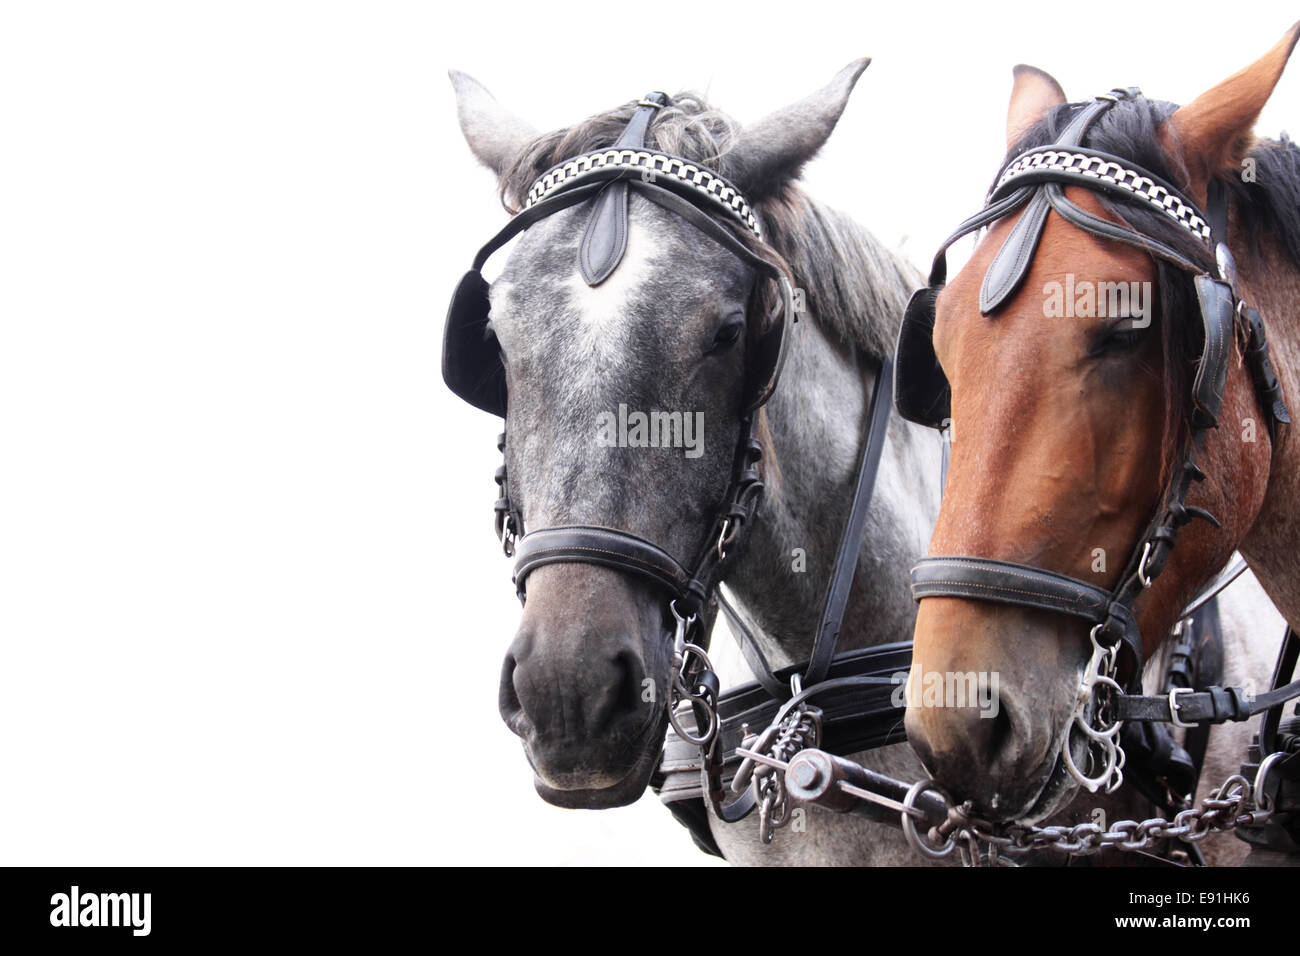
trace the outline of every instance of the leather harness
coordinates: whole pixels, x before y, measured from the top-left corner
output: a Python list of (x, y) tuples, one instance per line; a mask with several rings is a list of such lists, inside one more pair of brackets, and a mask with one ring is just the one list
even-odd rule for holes
[[(788, 324), (798, 320), (784, 269), (736, 237), (738, 226), (765, 246), (752, 209), (739, 190), (714, 173), (680, 158), (643, 148), (654, 114), (671, 102), (664, 93), (643, 97), (615, 146), (560, 163), (533, 183), (527, 206), (481, 249), (451, 299), (444, 338), (442, 370), (447, 387), (470, 404), (506, 419), (508, 402), (504, 363), (489, 322), (490, 306), (481, 267), (504, 244), (542, 218), (586, 202), (592, 207), (579, 249), (578, 270), (588, 284), (596, 286), (614, 271), (626, 251), (628, 198), (632, 190), (693, 224), (780, 289), (766, 323), (750, 321), (752, 335), (731, 483), (702, 547), (689, 564), (625, 530), (593, 526), (553, 527), (526, 532), (503, 465), (497, 469), (496, 529), (506, 555), (516, 557), (514, 583), (523, 602), (530, 571), (557, 561), (598, 564), (646, 578), (667, 595), (680, 629), (695, 633), (715, 601), (727, 617), (757, 680), (722, 693), (707, 661), (683, 676), (694, 692), (667, 705), (691, 731), (710, 719), (715, 730), (707, 742), (669, 731), (653, 787), (705, 851), (721, 855), (710, 834), (705, 798), (725, 822), (741, 820), (756, 806), (752, 789), (727, 806), (722, 793), (741, 763), (735, 752), (749, 727), (770, 726), (815, 695), (819, 699), (826, 745), (835, 753), (851, 753), (905, 741), (894, 676), (910, 667), (911, 641), (835, 653), (889, 421), (889, 393), (905, 419), (938, 426), (947, 414), (947, 383), (932, 353), (933, 304), (946, 274), (944, 251), (957, 238), (1027, 204), (1027, 211), (1000, 252), (981, 292), (981, 308), (995, 309), (1022, 281), (1050, 206), (1080, 228), (1144, 248), (1195, 273), (1208, 342), (1196, 378), (1193, 450), (1213, 423), (1221, 401), (1235, 296), (1229, 275), (1215, 281), (1173, 250), (1098, 219), (1064, 199), (1060, 184), (1080, 182), (1075, 175), (1035, 167), (997, 186), (985, 209), (960, 227), (937, 254), (928, 287), (917, 292), (908, 307), (894, 360), (882, 361), (873, 387), (850, 513), (843, 530), (809, 662), (773, 671), (749, 627), (717, 588), (738, 556), (762, 500), (761, 447), (754, 435), (754, 416), (775, 390), (785, 352)], [(1086, 619), (1142, 659), (1131, 605), (1141, 584), (1160, 572), (1180, 526), (1195, 517), (1213, 518), (1183, 502), (1191, 481), (1202, 478), (1190, 448), (1144, 541), (1114, 593), (1050, 571), (984, 559), (940, 556), (921, 560), (913, 573), (913, 596), (959, 596), (1041, 607)], [(1300, 694), (1299, 680), (1249, 702), (1234, 688), (1183, 689), (1177, 697), (1120, 697), (1121, 719), (1189, 724), (1244, 718)], [(1269, 361), (1262, 320), (1254, 309), (1241, 308), (1252, 337), (1247, 357), (1272, 428), (1290, 420)], [(1073, 147), (1108, 105), (1137, 91), (1117, 91), (1085, 108), (1056, 145)], [(1153, 744), (1130, 744), (1163, 773), (1186, 762), (1158, 734)], [(508, 436), (502, 431), (497, 448), (504, 453)], [(1179, 196), (1189, 218), (1196, 208)]]

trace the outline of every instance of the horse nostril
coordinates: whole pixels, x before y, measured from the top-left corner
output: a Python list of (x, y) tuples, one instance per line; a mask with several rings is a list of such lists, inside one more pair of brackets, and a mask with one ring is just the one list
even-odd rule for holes
[(523, 711), (522, 704), (518, 696), (514, 683), (514, 678), (517, 665), (517, 661), (513, 653), (507, 653), (503, 662), (498, 697), (498, 706), (499, 712), (507, 724), (511, 724), (512, 720)]
[(1009, 714), (1005, 708), (999, 708), (991, 718), (984, 718), (990, 721), (991, 725), (988, 731), (988, 753), (995, 758), (1003, 753), (1013, 742), (1013, 729)]

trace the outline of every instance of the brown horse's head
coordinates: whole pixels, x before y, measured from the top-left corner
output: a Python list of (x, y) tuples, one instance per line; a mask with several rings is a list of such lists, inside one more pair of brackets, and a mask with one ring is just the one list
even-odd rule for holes
[[(1051, 212), (1024, 282), (1016, 293), (986, 317), (979, 308), (981, 281), (1020, 214), (996, 222), (937, 300), (933, 345), (952, 388), (951, 467), (930, 553), (994, 558), (1047, 569), (1112, 589), (1156, 509), (1187, 424), (1191, 379), (1202, 344), (1190, 275), (1130, 246), (1082, 231)], [(1090, 646), (1087, 623), (1063, 615), (984, 601), (935, 597), (922, 601), (915, 632), (913, 678), (906, 721), (909, 738), (935, 778), (997, 820), (1041, 820), (1073, 790), (1060, 758)], [(1253, 146), (1250, 132), (1295, 43), (1299, 26), (1257, 62), (1181, 109), (1139, 97), (1116, 104), (1091, 130), (1082, 144), (1126, 158), (1172, 181), (1204, 209), (1209, 178), (1218, 177), (1234, 192), (1242, 186), (1228, 181)], [(1220, 568), (1253, 523), (1263, 500), (1272, 446), (1240, 355), (1230, 365), (1222, 413), (1198, 460), (1209, 478), (1194, 487), (1190, 501), (1219, 517), (1222, 529), (1198, 521), (1185, 528), (1163, 574), (1135, 608), (1148, 653), (1173, 624), (1183, 604)], [(1008, 115), (1009, 154), (1054, 141), (1076, 112), (1052, 77), (1028, 67), (1018, 67)], [(1070, 185), (1065, 196), (1094, 215), (1160, 239), (1212, 272), (1212, 253), (1159, 214)], [(968, 675), (984, 675), (999, 694), (995, 707), (938, 706), (921, 692), (932, 675)], [(1235, 217), (1232, 243), (1239, 258), (1251, 255)]]

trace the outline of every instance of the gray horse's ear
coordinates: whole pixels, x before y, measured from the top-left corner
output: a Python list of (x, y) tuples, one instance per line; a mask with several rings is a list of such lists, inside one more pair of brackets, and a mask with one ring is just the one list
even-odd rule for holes
[(736, 144), (726, 157), (728, 176), (754, 200), (768, 194), (785, 182), (798, 177), (804, 164), (816, 154), (829, 138), (845, 107), (858, 78), (871, 62), (869, 58), (862, 58), (847, 65), (823, 88), (805, 99), (792, 104), (741, 130)]
[(449, 69), (449, 76), (456, 93), (458, 116), (463, 135), (475, 156), (499, 176), (505, 171), (528, 143), (537, 137), (538, 133), (532, 126), (502, 107), (483, 85), (465, 73)]
[(1008, 107), (1006, 127), (1007, 149), (1011, 150), (1023, 139), (1024, 135), (1055, 107), (1065, 104), (1067, 99), (1059, 83), (1047, 72), (1032, 66), (1021, 64), (1013, 67), (1013, 88)]

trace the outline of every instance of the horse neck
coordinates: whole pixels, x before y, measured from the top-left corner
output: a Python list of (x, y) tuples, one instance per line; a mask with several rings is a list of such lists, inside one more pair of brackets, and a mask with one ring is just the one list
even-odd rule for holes
[(1300, 626), (1300, 552), (1295, 545), (1300, 533), (1300, 436), (1293, 433), (1300, 424), (1300, 272), (1283, 249), (1270, 237), (1261, 237), (1259, 254), (1252, 254), (1244, 240), (1234, 244), (1234, 254), (1250, 304), (1258, 308), (1265, 320), (1273, 365), (1281, 382), (1291, 415), (1297, 424), (1281, 427), (1277, 446), (1273, 449), (1268, 483), (1262, 510), (1240, 548), (1274, 604), (1292, 626)]
[[(768, 444), (765, 497), (743, 561), (729, 579), (729, 586), (757, 630), (757, 636), (773, 666), (805, 660), (809, 654), (856, 483), (857, 470), (878, 363), (830, 338), (807, 312), (796, 327), (780, 386), (766, 408)], [(924, 553), (937, 514), (941, 445), (937, 434), (891, 415), (888, 438), (875, 485), (859, 567), (838, 646), (845, 649), (909, 639), (916, 614), (907, 581), (913, 559)]]

